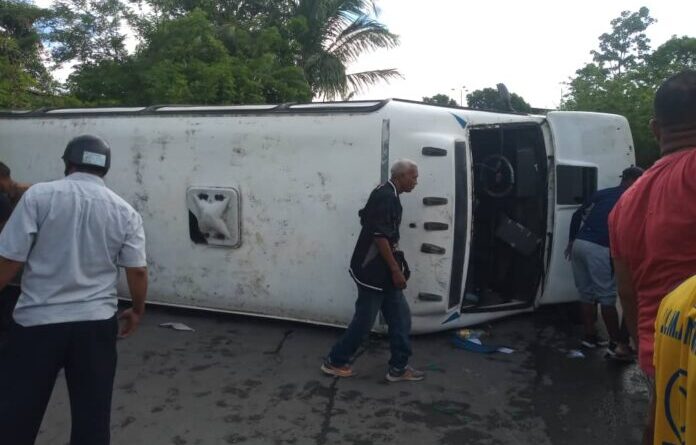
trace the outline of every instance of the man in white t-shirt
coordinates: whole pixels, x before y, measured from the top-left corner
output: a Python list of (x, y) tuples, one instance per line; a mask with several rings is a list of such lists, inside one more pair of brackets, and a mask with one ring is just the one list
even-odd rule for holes
[[(0, 353), (0, 442), (15, 445), (28, 445), (34, 443), (58, 373), (64, 368), (71, 404), (72, 424), (70, 445), (101, 445), (110, 443), (110, 423), (111, 401), (117, 356), (116, 347), (117, 335), (126, 336), (134, 332), (144, 311), (147, 286), (145, 238), (141, 216), (126, 202), (106, 187), (102, 178), (109, 171), (111, 152), (105, 141), (91, 134), (75, 137), (68, 143), (63, 156), (66, 177), (60, 180), (36, 184), (25, 192), (0, 235), (0, 290), (24, 266), (21, 294), (15, 309), (7, 343)], [(125, 269), (133, 305), (119, 316), (124, 322), (119, 331), (116, 290), (120, 266)]]

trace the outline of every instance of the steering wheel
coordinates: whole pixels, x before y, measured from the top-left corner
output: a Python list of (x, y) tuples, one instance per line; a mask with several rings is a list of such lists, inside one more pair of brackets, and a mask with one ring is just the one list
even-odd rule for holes
[(510, 161), (504, 156), (500, 154), (494, 154), (487, 157), (481, 162), (476, 165), (480, 168), (480, 175), (484, 190), (489, 196), (498, 198), (507, 196), (512, 192), (515, 182), (515, 171)]

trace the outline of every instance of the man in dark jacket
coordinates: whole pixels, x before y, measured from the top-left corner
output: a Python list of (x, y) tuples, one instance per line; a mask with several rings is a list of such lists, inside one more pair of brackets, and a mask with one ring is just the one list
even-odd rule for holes
[(373, 326), (377, 315), (381, 311), (388, 326), (391, 355), (386, 379), (391, 382), (404, 381), (418, 381), (424, 379), (424, 374), (408, 365), (408, 360), (411, 354), (410, 340), (411, 318), (409, 307), (402, 291), (406, 286), (408, 271), (402, 252), (398, 251), (399, 229), (402, 213), (399, 195), (404, 192), (411, 192), (417, 184), (418, 171), (416, 163), (409, 160), (399, 160), (392, 166), (390, 180), (373, 190), (364, 208), (359, 212), (362, 228), (351, 259), (350, 272), (358, 288), (355, 314), (345, 333), (333, 347), (321, 367), (322, 372), (332, 376), (349, 377), (353, 375), (349, 361)]

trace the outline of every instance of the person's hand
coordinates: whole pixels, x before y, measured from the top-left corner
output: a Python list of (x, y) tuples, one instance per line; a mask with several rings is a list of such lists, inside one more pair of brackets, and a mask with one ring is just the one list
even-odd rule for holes
[(121, 313), (118, 318), (120, 322), (121, 320), (119, 331), (119, 338), (125, 338), (129, 336), (135, 332), (140, 322), (141, 314), (136, 313), (131, 307)]
[(570, 260), (571, 259), (573, 243), (574, 242), (570, 241), (567, 246), (564, 252), (564, 253), (566, 260)]
[(392, 281), (394, 285), (397, 289), (405, 289), (407, 286), (406, 279), (403, 273), (399, 270), (394, 270), (392, 273)]

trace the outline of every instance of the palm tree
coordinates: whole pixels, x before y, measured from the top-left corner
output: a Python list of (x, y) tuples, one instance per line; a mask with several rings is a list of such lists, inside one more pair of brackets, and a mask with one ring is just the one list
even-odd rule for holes
[(329, 100), (338, 97), (348, 97), (380, 81), (401, 77), (400, 73), (393, 68), (350, 73), (345, 72), (347, 65), (357, 60), (364, 52), (384, 48), (395, 48), (399, 42), (398, 36), (390, 32), (386, 26), (377, 20), (377, 10), (374, 0), (297, 0), (293, 25), (299, 48), (299, 64), (302, 68), (315, 96)]

